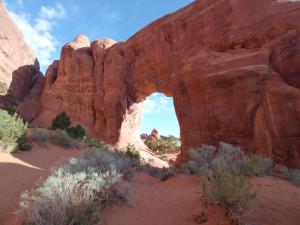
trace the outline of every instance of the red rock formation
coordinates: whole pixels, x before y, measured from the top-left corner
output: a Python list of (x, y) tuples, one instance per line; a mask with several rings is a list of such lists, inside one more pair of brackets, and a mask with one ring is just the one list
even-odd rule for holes
[(148, 140), (146, 141), (156, 140), (161, 138), (159, 133), (157, 129), (154, 128), (151, 133), (152, 134), (148, 135), (146, 139)]
[(186, 149), (205, 144), (216, 144), (221, 141), (240, 146), (247, 150), (274, 157), (275, 160), (291, 166), (300, 166), (300, 24), (300, 2), (265, 0), (246, 1), (242, 0), (199, 0), (178, 11), (154, 22), (130, 38), (127, 42), (115, 44), (108, 40), (99, 40), (90, 44), (86, 37), (81, 36), (63, 47), (60, 61), (56, 61), (48, 70), (46, 87), (43, 96), (43, 108), (37, 121), (50, 120), (61, 111), (66, 111), (73, 119), (85, 125), (90, 132), (107, 142), (121, 146), (126, 146), (128, 142), (141, 144), (138, 129), (141, 116), (140, 107), (145, 98), (155, 92), (161, 92), (168, 96), (173, 96), (176, 112), (180, 126), (182, 143), (182, 156), (186, 158)]
[[(10, 17), (1, 0), (0, 1), (0, 82), (5, 83), (9, 90), (9, 93), (16, 99), (19, 104), (19, 111), (27, 121), (31, 121), (36, 117), (39, 111), (39, 104), (40, 96), (43, 90), (43, 82), (44, 78), (39, 69), (39, 64), (33, 52), (25, 42), (21, 33)], [(0, 102), (3, 102), (3, 96), (1, 96)]]

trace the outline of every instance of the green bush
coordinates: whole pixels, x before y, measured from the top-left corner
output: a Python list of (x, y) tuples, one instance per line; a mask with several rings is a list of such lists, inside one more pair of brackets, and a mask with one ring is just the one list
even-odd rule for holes
[(85, 137), (86, 139), (86, 134), (85, 130), (80, 126), (82, 125), (78, 125), (75, 127), (71, 127), (67, 129), (67, 134), (68, 132), (69, 136), (75, 139), (82, 140), (80, 141), (84, 140)]
[(65, 112), (63, 112), (61, 113), (54, 118), (52, 122), (52, 129), (57, 129), (66, 130), (71, 124), (70, 118), (69, 118)]
[(272, 159), (268, 158), (263, 158), (259, 156), (255, 155), (252, 155), (252, 156), (246, 159), (242, 165), (241, 169), (241, 173), (247, 176), (263, 176), (270, 175), (273, 164), (273, 163)]
[(31, 150), (32, 146), (32, 141), (27, 137), (23, 137), (25, 138), (21, 139), (18, 145), (18, 146), (21, 151), (27, 151)]
[(50, 135), (48, 130), (43, 129), (39, 128), (34, 128), (36, 129), (32, 129), (30, 135), (30, 139), (31, 139), (37, 143), (42, 147), (47, 147), (47, 146), (50, 141)]
[(173, 136), (168, 136), (170, 137), (162, 137), (159, 139), (157, 139), (145, 140), (145, 145), (151, 150), (155, 153), (162, 155), (166, 154), (167, 153), (172, 153), (180, 151), (180, 143), (179, 139)]
[(122, 200), (127, 198), (111, 188), (123, 176), (127, 176), (131, 167), (131, 162), (125, 155), (105, 149), (98, 149), (94, 148), (88, 150), (78, 157), (70, 159), (69, 164), (57, 168), (51, 176), (37, 189), (31, 192), (26, 192), (22, 194), (21, 208), (21, 212), (28, 213), (27, 217), (33, 225), (63, 225), (67, 224), (82, 225), (91, 225), (98, 224), (101, 219), (101, 213), (105, 207), (116, 199)]
[(7, 111), (3, 110), (0, 110), (0, 143), (1, 141), (4, 146), (5, 151), (10, 146), (17, 147), (21, 142), (21, 145), (24, 141), (25, 136), (26, 138), (27, 123), (24, 122), (23, 119), (16, 115), (10, 115)]
[(126, 153), (128, 157), (136, 162), (139, 162), (141, 157), (140, 154), (141, 153), (137, 150), (136, 149), (134, 145), (130, 144), (128, 144), (127, 147), (127, 151)]
[(90, 147), (99, 148), (103, 148), (104, 146), (104, 144), (93, 138), (88, 138), (87, 137), (86, 142)]

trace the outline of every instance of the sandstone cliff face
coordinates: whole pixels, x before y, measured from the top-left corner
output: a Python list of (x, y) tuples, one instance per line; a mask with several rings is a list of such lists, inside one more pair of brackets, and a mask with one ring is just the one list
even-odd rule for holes
[(5, 83), (11, 95), (13, 95), (19, 104), (19, 110), (26, 120), (32, 121), (35, 118), (39, 110), (39, 98), (43, 89), (43, 76), (39, 70), (39, 64), (33, 52), (25, 42), (22, 35), (10, 17), (1, 0), (0, 1), (0, 82)]
[(66, 111), (74, 120), (83, 124), (89, 131), (105, 141), (123, 147), (129, 142), (142, 146), (139, 136), (139, 127), (142, 111), (142, 103), (146, 97), (155, 92), (161, 92), (174, 98), (174, 104), (181, 131), (182, 147), (182, 158), (187, 157), (186, 150), (204, 144), (216, 144), (221, 141), (240, 146), (249, 151), (273, 157), (277, 161), (292, 166), (300, 167), (300, 14), (300, 2), (265, 0), (254, 0), (250, 1), (238, 0), (217, 1), (213, 0), (197, 0), (190, 5), (151, 24), (123, 43), (115, 43), (110, 40), (98, 40), (90, 43), (86, 37), (80, 36), (63, 47), (60, 60), (53, 63), (49, 68), (46, 75), (46, 85), (42, 98), (42, 110), (36, 122), (49, 122), (61, 111)]

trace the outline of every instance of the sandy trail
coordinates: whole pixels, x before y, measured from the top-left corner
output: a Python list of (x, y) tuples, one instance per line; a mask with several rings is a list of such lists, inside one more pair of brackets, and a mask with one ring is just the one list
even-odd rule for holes
[[(194, 212), (200, 211), (204, 210), (199, 197), (199, 181), (197, 177), (180, 175), (169, 179), (163, 182), (159, 181), (144, 173), (137, 173), (128, 185), (132, 190), (132, 199), (129, 203), (129, 206), (123, 205), (118, 205), (114, 207), (106, 209), (103, 216), (103, 225), (193, 225), (198, 224), (193, 222), (193, 216)], [(224, 213), (218, 208), (211, 208), (207, 211), (208, 215), (208, 222), (204, 225), (209, 225), (226, 224), (222, 222)]]
[(50, 173), (51, 169), (65, 158), (80, 154), (80, 150), (67, 150), (56, 146), (50, 145), (46, 148), (41, 148), (35, 145), (31, 151), (27, 152), (22, 152), (15, 154), (6, 154), (0, 153), (0, 204), (0, 224), (9, 225), (17, 223), (13, 211), (18, 207), (20, 194), (32, 188), (47, 177)]

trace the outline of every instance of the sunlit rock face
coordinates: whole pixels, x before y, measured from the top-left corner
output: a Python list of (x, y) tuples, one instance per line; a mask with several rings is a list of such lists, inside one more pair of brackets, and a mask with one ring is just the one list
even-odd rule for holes
[(142, 111), (142, 103), (146, 97), (155, 92), (161, 92), (168, 96), (173, 96), (175, 108), (181, 131), (182, 147), (182, 159), (187, 159), (187, 149), (206, 144), (216, 144), (221, 141), (239, 146), (248, 152), (253, 152), (272, 157), (277, 161), (292, 166), (300, 167), (300, 10), (300, 2), (265, 0), (254, 0), (250, 1), (238, 0), (217, 1), (213, 0), (198, 0), (186, 7), (154, 22), (123, 43), (116, 43), (111, 40), (98, 40), (90, 43), (87, 37), (80, 36), (63, 47), (60, 60), (53, 63), (49, 68), (46, 75), (46, 84), (42, 98), (42, 109), (36, 123), (47, 125), (60, 111), (66, 111), (74, 121), (80, 122), (92, 133), (106, 142), (123, 147), (129, 142), (142, 147), (139, 135), (139, 127)]
[[(25, 42), (21, 33), (10, 17), (1, 0), (0, 3), (0, 82), (7, 87), (9, 94), (13, 95), (15, 99), (19, 104), (18, 110), (22, 116), (29, 121), (33, 120), (36, 116), (39, 110), (39, 101), (41, 93), (43, 89), (43, 82), (44, 78), (39, 69), (39, 64), (33, 52)], [(0, 107), (3, 100), (3, 95), (0, 100)]]

